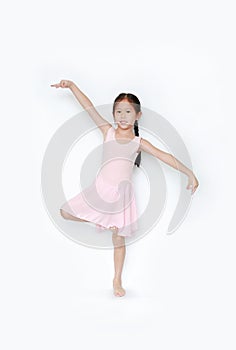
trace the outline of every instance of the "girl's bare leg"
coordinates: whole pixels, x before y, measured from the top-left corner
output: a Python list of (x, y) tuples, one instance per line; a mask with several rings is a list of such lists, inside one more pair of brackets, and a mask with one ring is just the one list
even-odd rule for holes
[[(123, 296), (125, 295), (125, 291), (123, 287), (122, 288), (122, 283), (121, 278), (124, 261), (126, 251), (125, 242), (125, 237), (119, 236), (118, 235), (118, 229), (115, 227), (111, 228), (109, 228), (113, 231), (112, 239), (114, 247), (114, 260), (115, 274), (113, 280), (113, 285), (114, 295), (117, 296)], [(68, 213), (62, 209), (60, 209), (61, 216), (65, 219), (76, 221), (82, 221), (89, 222), (86, 220), (84, 220), (76, 217)]]
[(87, 220), (84, 220), (76, 217), (68, 213), (62, 209), (60, 209), (60, 213), (63, 218), (69, 220), (77, 221), (81, 221), (88, 222)]
[(113, 232), (112, 239), (114, 247), (114, 264), (115, 272), (113, 280), (113, 287), (114, 295), (117, 296), (123, 296), (125, 295), (125, 291), (123, 287), (122, 286), (122, 281), (121, 279), (125, 256), (126, 252), (125, 241), (125, 237), (119, 236), (118, 234), (118, 230), (115, 226), (113, 230)]

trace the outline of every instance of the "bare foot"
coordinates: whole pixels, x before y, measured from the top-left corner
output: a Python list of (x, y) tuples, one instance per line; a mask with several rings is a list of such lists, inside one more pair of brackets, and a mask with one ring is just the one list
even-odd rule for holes
[(125, 295), (125, 291), (121, 284), (121, 282), (119, 280), (113, 279), (113, 291), (115, 296), (120, 296), (120, 297)]

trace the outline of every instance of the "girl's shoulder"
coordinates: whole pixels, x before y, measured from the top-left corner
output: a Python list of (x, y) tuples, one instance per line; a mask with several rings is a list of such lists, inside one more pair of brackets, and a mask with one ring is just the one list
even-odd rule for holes
[(153, 145), (146, 139), (142, 137), (138, 137), (140, 138), (140, 142), (139, 151), (145, 151), (149, 150), (150, 151)]
[(139, 151), (143, 151), (148, 153), (160, 159), (162, 159), (166, 152), (165, 152), (160, 149), (156, 147), (149, 141), (148, 140), (141, 137), (140, 142)]

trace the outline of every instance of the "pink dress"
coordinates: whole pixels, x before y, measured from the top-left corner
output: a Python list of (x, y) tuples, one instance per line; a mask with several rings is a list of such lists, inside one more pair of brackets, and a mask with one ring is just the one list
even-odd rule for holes
[(118, 227), (118, 235), (123, 236), (132, 237), (138, 228), (136, 204), (132, 180), (132, 174), (135, 160), (137, 156), (141, 138), (140, 136), (135, 136), (131, 141), (121, 140), (118, 142), (115, 137), (115, 130), (113, 125), (107, 132), (103, 145), (102, 164), (97, 176), (91, 185), (62, 205), (61, 208), (72, 215), (91, 222), (96, 225), (97, 232), (101, 232), (114, 226)]

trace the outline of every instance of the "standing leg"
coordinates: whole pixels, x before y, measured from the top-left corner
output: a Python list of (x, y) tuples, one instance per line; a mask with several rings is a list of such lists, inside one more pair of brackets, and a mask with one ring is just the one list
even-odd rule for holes
[(112, 239), (114, 247), (114, 264), (115, 274), (113, 280), (113, 287), (114, 295), (117, 296), (123, 296), (125, 295), (125, 291), (123, 287), (122, 286), (122, 278), (121, 280), (123, 266), (126, 252), (125, 241), (125, 237), (120, 236), (116, 233), (118, 233), (118, 229), (115, 227), (112, 237)]

